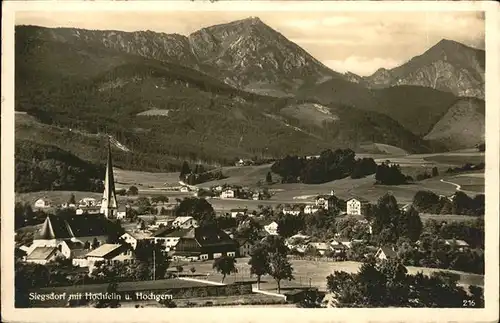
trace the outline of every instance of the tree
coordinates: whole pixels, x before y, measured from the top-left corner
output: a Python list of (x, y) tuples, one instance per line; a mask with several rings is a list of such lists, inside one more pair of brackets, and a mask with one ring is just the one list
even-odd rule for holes
[(266, 249), (265, 245), (258, 243), (252, 249), (250, 253), (250, 258), (248, 263), (250, 266), (250, 273), (257, 276), (257, 288), (260, 289), (261, 277), (269, 273), (271, 269), (270, 268), (270, 263), (268, 251)]
[(269, 171), (266, 176), (266, 183), (271, 184), (273, 181), (271, 172)]
[(76, 204), (76, 199), (74, 194), (72, 193), (68, 201), (68, 204)]
[(195, 271), (196, 273), (196, 269), (193, 265), (190, 269), (190, 271), (194, 276)]
[(237, 273), (238, 271), (236, 267), (236, 258), (224, 255), (214, 260), (212, 268), (223, 275), (221, 282), (222, 283), (223, 283), (226, 276), (231, 274), (232, 273)]
[(432, 177), (435, 177), (439, 175), (439, 172), (437, 167), (433, 167), (432, 170)]
[(135, 186), (130, 186), (127, 192), (127, 195), (134, 196), (138, 195), (139, 193), (139, 191), (137, 187)]
[(287, 279), (285, 280), (290, 280), (294, 279), (293, 272), (293, 268), (287, 258), (286, 254), (273, 252), (275, 253), (270, 253), (269, 257), (270, 265), (270, 269), (269, 273), (275, 280), (277, 284), (277, 292), (280, 293), (281, 289), (281, 281)]
[(92, 240), (92, 246), (91, 244), (92, 249), (97, 249), (95, 248), (99, 247), (99, 240), (98, 242), (97, 238), (93, 237), (95, 238)]
[(182, 267), (184, 266), (179, 265), (177, 267), (176, 265), (177, 272), (178, 274), (182, 273), (184, 268)]
[(175, 216), (191, 216), (198, 221), (199, 225), (202, 226), (213, 224), (215, 223), (215, 212), (211, 204), (203, 198), (193, 198), (189, 197), (191, 198), (186, 198), (180, 202), (179, 206), (175, 210)]
[(182, 180), (184, 180), (186, 175), (187, 175), (191, 173), (191, 170), (187, 161), (184, 161), (182, 165), (180, 174), (179, 178)]

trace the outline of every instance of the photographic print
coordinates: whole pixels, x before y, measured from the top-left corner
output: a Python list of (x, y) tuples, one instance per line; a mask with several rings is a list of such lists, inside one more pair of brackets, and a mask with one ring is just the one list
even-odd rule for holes
[(209, 10), (120, 11), (108, 10), (28, 10), (14, 12), (15, 199), (12, 212), (14, 236), (14, 308), (277, 308), (485, 308), (485, 247), (486, 91), (485, 10), (439, 11), (276, 10), (224, 10), (220, 5)]

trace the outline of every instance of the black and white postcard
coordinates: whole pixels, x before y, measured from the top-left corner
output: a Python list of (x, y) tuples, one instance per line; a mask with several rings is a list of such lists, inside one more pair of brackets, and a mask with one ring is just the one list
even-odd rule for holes
[(469, 2), (165, 1), (99, 2), (77, 1), (6, 1), (2, 24), (2, 310), (6, 322), (99, 321), (253, 322), (276, 321), (447, 321), (488, 322), (498, 320), (499, 143), (498, 56), (498, 6), (493, 2)]

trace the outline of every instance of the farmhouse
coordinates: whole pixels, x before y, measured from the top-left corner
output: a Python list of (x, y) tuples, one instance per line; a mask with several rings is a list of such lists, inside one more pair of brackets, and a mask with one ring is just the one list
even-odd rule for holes
[(185, 193), (190, 192), (190, 188), (186, 186), (182, 186), (180, 189), (180, 193), (181, 192)]
[(349, 215), (360, 216), (364, 216), (365, 214), (366, 208), (369, 204), (368, 201), (362, 198), (358, 197), (354, 198), (351, 198), (346, 202), (347, 208), (346, 212), (348, 216)]
[(163, 219), (159, 220), (155, 220), (157, 221), (155, 223), (158, 227), (164, 225), (162, 226), (168, 227), (172, 225), (175, 219)]
[(224, 190), (221, 194), (220, 197), (223, 199), (235, 198), (235, 191), (232, 189), (228, 189)]
[(225, 255), (235, 257), (238, 250), (238, 243), (230, 238), (223, 230), (199, 227), (197, 228), (193, 228), (181, 237), (175, 248), (172, 258), (179, 260), (205, 260), (214, 259)]
[(272, 222), (268, 224), (263, 226), (264, 230), (270, 235), (278, 235), (278, 231), (277, 233), (278, 227), (278, 223), (276, 221), (272, 221)]
[(45, 198), (40, 198), (35, 201), (34, 206), (36, 208), (48, 208), (52, 207), (52, 201), (44, 197)]
[(326, 251), (332, 250), (331, 246), (327, 243), (323, 242), (312, 242), (308, 245), (313, 247), (321, 254), (319, 255), (324, 255)]
[(170, 251), (176, 246), (180, 239), (190, 232), (193, 228), (183, 229), (179, 229), (175, 230), (175, 229), (164, 228), (161, 229), (153, 235), (152, 239), (154, 239), (155, 243), (159, 243), (165, 246), (165, 251)]
[(237, 256), (240, 257), (245, 257), (250, 256), (250, 253), (252, 248), (254, 244), (247, 238), (239, 238), (241, 239), (236, 239), (236, 240), (238, 244), (238, 251)]
[(118, 219), (122, 219), (126, 218), (127, 210), (126, 206), (122, 205), (118, 207), (117, 212), (116, 218)]
[(262, 200), (262, 196), (260, 192), (255, 192), (257, 193), (253, 193), (252, 198), (254, 200)]
[(66, 259), (72, 259), (76, 253), (80, 252), (79, 251), (84, 249), (84, 245), (82, 242), (78, 241), (73, 241), (69, 239), (60, 242), (57, 246), (57, 247), (62, 254)]
[(384, 246), (379, 248), (375, 255), (375, 258), (383, 260), (392, 259), (397, 257), (397, 254), (392, 247)]
[(330, 209), (335, 206), (338, 202), (338, 198), (334, 196), (334, 191), (332, 190), (329, 195), (318, 195), (316, 198), (315, 202), (316, 206), (322, 208), (326, 210)]
[(237, 216), (241, 216), (246, 215), (246, 214), (248, 210), (247, 209), (239, 208), (235, 208), (237, 209), (232, 209), (230, 210), (231, 216), (232, 218), (236, 218)]
[(188, 216), (180, 216), (175, 219), (172, 224), (173, 227), (187, 229), (194, 227), (198, 227), (198, 221), (193, 218), (194, 217)]
[(30, 252), (26, 258), (26, 262), (44, 265), (48, 263), (49, 262), (54, 261), (57, 257), (61, 257), (63, 256), (61, 252), (58, 248), (54, 247), (36, 247)]
[(98, 203), (96, 199), (95, 198), (87, 197), (82, 199), (78, 202), (78, 206), (81, 207), (87, 207), (98, 206)]
[(101, 207), (99, 206), (86, 206), (84, 207), (80, 207), (76, 209), (76, 213), (77, 215), (88, 214), (96, 215), (97, 214), (101, 214)]
[(129, 244), (134, 250), (137, 248), (137, 244), (139, 240), (143, 240), (138, 236), (138, 234), (133, 231), (132, 232), (128, 231), (130, 232), (126, 232), (122, 235), (120, 237), (124, 242)]
[(99, 247), (95, 249), (88, 253), (85, 257), (88, 262), (89, 272), (92, 272), (97, 262), (103, 262), (107, 263), (118, 262), (124, 262), (126, 263), (134, 261), (134, 257), (133, 253), (127, 246), (120, 244), (104, 244)]
[(451, 239), (447, 239), (446, 241), (445, 239), (445, 244), (448, 245), (452, 246), (456, 248), (460, 251), (462, 252), (467, 250), (469, 248), (469, 244), (466, 241), (462, 240)]
[(301, 206), (295, 205), (292, 207), (288, 207), (283, 209), (282, 213), (286, 215), (290, 215), (299, 216), (302, 211), (300, 207)]
[(306, 205), (304, 209), (304, 214), (313, 214), (319, 211), (320, 209), (321, 208), (315, 205)]

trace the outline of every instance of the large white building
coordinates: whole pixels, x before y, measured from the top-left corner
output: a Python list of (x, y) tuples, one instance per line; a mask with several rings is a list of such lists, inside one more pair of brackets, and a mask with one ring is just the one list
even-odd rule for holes
[(368, 201), (364, 199), (360, 198), (350, 198), (346, 203), (346, 211), (347, 215), (351, 215), (360, 216), (364, 215), (366, 207), (368, 203)]

